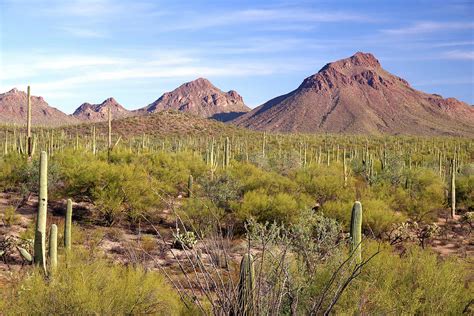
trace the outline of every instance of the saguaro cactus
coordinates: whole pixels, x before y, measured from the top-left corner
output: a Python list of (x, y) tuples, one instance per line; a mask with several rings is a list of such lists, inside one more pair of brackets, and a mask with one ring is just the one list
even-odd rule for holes
[(72, 239), (71, 241), (72, 223), (72, 200), (68, 198), (67, 202), (67, 206), (65, 219), (64, 234), (64, 246), (67, 251), (71, 249)]
[(252, 254), (245, 254), (241, 260), (240, 269), (240, 277), (238, 287), (239, 312), (236, 314), (249, 316), (255, 314), (254, 297), (255, 283), (254, 260)]
[(50, 270), (52, 271), (56, 270), (57, 266), (57, 226), (56, 224), (52, 224), (50, 230), (49, 251), (50, 266)]
[(346, 150), (344, 147), (343, 152), (343, 173), (344, 187), (348, 186), (347, 185), (348, 176), (347, 173), (347, 165), (346, 154)]
[(456, 162), (454, 158), (451, 163), (451, 214), (452, 218), (454, 218), (456, 214), (456, 189), (455, 182), (456, 166)]
[(94, 125), (92, 128), (92, 151), (93, 155), (96, 155), (96, 129)]
[(188, 197), (192, 197), (193, 193), (193, 176), (191, 175), (189, 175), (188, 180), (188, 189), (187, 187), (188, 193)]
[(108, 149), (107, 153), (108, 161), (110, 161), (110, 155), (112, 148), (112, 128), (111, 121), (112, 123), (111, 109), (109, 105), (107, 109), (108, 117)]
[(351, 243), (351, 253), (353, 253), (357, 264), (360, 264), (362, 260), (361, 252), (362, 232), (362, 206), (360, 202), (356, 201), (353, 206), (352, 210), (351, 219), (350, 233)]
[(30, 86), (28, 86), (27, 91), (27, 152), (28, 158), (31, 158), (32, 154), (32, 146), (31, 127), (31, 103), (30, 90)]
[(48, 196), (47, 191), (47, 155), (45, 151), (42, 151), (40, 157), (40, 182), (38, 204), (38, 209), (34, 242), (34, 261), (37, 265), (41, 265), (46, 273), (46, 231), (47, 209), (47, 200)]
[(230, 162), (230, 142), (228, 137), (227, 136), (225, 140), (224, 157), (224, 166), (227, 168)]

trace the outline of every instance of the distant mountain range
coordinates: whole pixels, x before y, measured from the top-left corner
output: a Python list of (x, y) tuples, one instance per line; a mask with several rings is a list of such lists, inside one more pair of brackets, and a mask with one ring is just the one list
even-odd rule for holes
[(184, 84), (172, 91), (164, 94), (158, 99), (149, 105), (137, 111), (139, 113), (147, 112), (148, 113), (153, 113), (165, 110), (176, 110), (191, 113), (204, 118), (212, 118), (224, 121), (234, 118), (251, 110), (244, 103), (242, 98), (236, 91), (232, 90), (228, 92), (223, 92), (212, 84), (209, 80), (203, 78), (199, 78), (195, 80)]
[[(9, 124), (26, 124), (27, 110), (27, 94), (24, 92), (17, 89), (13, 89), (0, 95), (0, 123)], [(31, 96), (32, 114), (32, 124), (35, 125), (55, 126), (78, 123), (79, 121), (73, 117), (70, 116), (53, 107), (49, 106), (47, 102), (41, 97)]]
[(424, 93), (413, 89), (406, 80), (391, 74), (382, 68), (379, 62), (372, 54), (360, 52), (351, 57), (327, 64), (317, 73), (305, 79), (297, 89), (284, 95), (272, 99), (232, 122), (239, 126), (253, 129), (284, 132), (328, 133), (397, 134), (450, 135), (465, 135), (474, 136), (474, 107), (453, 98), (444, 99), (438, 95)]
[(132, 112), (127, 110), (121, 105), (112, 97), (105, 100), (105, 101), (100, 104), (96, 104), (84, 103), (77, 108), (72, 115), (73, 117), (83, 121), (91, 121), (95, 122), (107, 120), (108, 116), (108, 110), (109, 106), (111, 110), (111, 114), (113, 118), (121, 118), (125, 117), (130, 116)]
[[(167, 110), (174, 110), (187, 113), (203, 118), (211, 118), (232, 123), (238, 126), (252, 129), (282, 132), (321, 133), (392, 134), (445, 135), (474, 137), (474, 107), (453, 98), (444, 99), (440, 95), (423, 93), (411, 87), (407, 81), (392, 74), (383, 69), (378, 61), (372, 54), (359, 52), (348, 58), (327, 64), (317, 73), (305, 79), (298, 88), (286, 94), (272, 99), (252, 110), (246, 106), (241, 96), (235, 91), (223, 92), (206, 79), (200, 78), (184, 84), (172, 91), (164, 94), (154, 102), (138, 110), (129, 111), (111, 97), (100, 104), (84, 103), (70, 116), (48, 105), (41, 97), (32, 97), (33, 115), (33, 124), (54, 126), (84, 122), (99, 122), (107, 119), (107, 108), (110, 107), (114, 119), (146, 115)], [(0, 95), (0, 123), (24, 124), (26, 120), (26, 93), (14, 89)]]

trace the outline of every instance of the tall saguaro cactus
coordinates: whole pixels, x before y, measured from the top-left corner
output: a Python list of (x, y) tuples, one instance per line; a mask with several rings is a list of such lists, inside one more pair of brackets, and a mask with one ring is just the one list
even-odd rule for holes
[(112, 127), (111, 123), (112, 121), (111, 110), (110, 106), (107, 107), (108, 119), (108, 149), (107, 153), (108, 161), (110, 161), (110, 155), (112, 148)]
[(38, 209), (35, 233), (34, 246), (34, 261), (37, 265), (41, 265), (46, 273), (46, 232), (47, 210), (47, 201), (48, 197), (47, 186), (47, 172), (48, 166), (47, 159), (47, 155), (45, 151), (42, 151), (40, 157), (40, 180), (38, 204)]
[(455, 183), (456, 165), (456, 161), (454, 158), (451, 163), (451, 214), (452, 218), (454, 218), (456, 214), (456, 188)]
[(28, 86), (27, 89), (27, 152), (28, 158), (31, 158), (32, 154), (32, 146), (31, 127), (31, 114), (32, 116), (31, 109), (31, 103), (30, 86)]
[(239, 311), (236, 315), (244, 315), (248, 316), (255, 315), (255, 304), (254, 297), (255, 283), (254, 260), (252, 254), (245, 254), (241, 260), (240, 269), (240, 277), (238, 287), (238, 295)]
[(52, 224), (50, 229), (49, 250), (50, 270), (52, 272), (56, 270), (57, 266), (57, 226), (56, 224)]
[(227, 168), (229, 166), (230, 160), (230, 142), (228, 137), (227, 136), (225, 140), (224, 157), (224, 166)]
[(347, 173), (347, 165), (346, 154), (346, 150), (344, 147), (343, 152), (343, 173), (344, 187), (348, 186), (347, 185), (348, 176)]
[(351, 219), (350, 233), (351, 243), (351, 253), (353, 253), (357, 264), (360, 264), (362, 260), (361, 252), (362, 232), (362, 204), (358, 201), (356, 201), (353, 206), (352, 210)]
[(67, 251), (71, 250), (71, 246), (72, 242), (71, 238), (72, 228), (72, 201), (73, 200), (69, 199), (67, 201), (67, 205), (65, 221), (64, 234), (64, 246), (66, 250)]

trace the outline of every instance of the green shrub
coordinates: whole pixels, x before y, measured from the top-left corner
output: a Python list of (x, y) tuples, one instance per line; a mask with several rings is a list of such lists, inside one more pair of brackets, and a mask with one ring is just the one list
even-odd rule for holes
[[(388, 231), (392, 226), (394, 224), (400, 223), (407, 219), (406, 217), (399, 213), (394, 212), (386, 201), (377, 199), (363, 199), (361, 200), (363, 207), (363, 222), (362, 226), (365, 234), (369, 236), (375, 235), (376, 237), (380, 237), (383, 233)], [(334, 201), (330, 201), (323, 205), (323, 211), (326, 216), (336, 219), (344, 225), (347, 231), (350, 222), (352, 202)]]
[(236, 163), (238, 162), (232, 164), (232, 168), (229, 169), (229, 174), (232, 180), (240, 183), (242, 192), (248, 192), (254, 190), (263, 189), (270, 194), (274, 194), (280, 192), (284, 192), (288, 193), (295, 192), (297, 188), (297, 184), (288, 178), (280, 175), (274, 172), (267, 172), (249, 163)]
[(192, 228), (192, 230), (205, 233), (210, 230), (214, 229), (213, 224), (220, 220), (224, 214), (223, 210), (217, 207), (211, 200), (204, 198), (191, 198), (185, 200), (180, 208), (179, 213), (185, 224)]
[(393, 193), (392, 208), (395, 210), (403, 212), (417, 221), (429, 221), (435, 218), (439, 209), (443, 207), (444, 199), (444, 185), (441, 180), (433, 171), (426, 169), (415, 169), (406, 171), (406, 180), (403, 189), (399, 188)]
[[(408, 249), (404, 257), (392, 252), (392, 248), (387, 246), (365, 267), (362, 274), (349, 288), (338, 305), (336, 312), (353, 314), (358, 311), (363, 314), (373, 314), (377, 315), (393, 313), (411, 315), (460, 315), (471, 298), (467, 283), (468, 277), (467, 267), (459, 260), (455, 258), (449, 258), (440, 260), (436, 254), (415, 246)], [(375, 251), (376, 243), (367, 243), (365, 253), (367, 255)]]
[(322, 205), (328, 201), (353, 199), (354, 195), (350, 186), (344, 189), (343, 167), (339, 164), (334, 164), (329, 167), (321, 165), (312, 165), (311, 167), (298, 170), (295, 176), (295, 181), (310, 195), (319, 203)]
[(46, 280), (41, 272), (37, 269), (32, 270), (25, 275), (23, 279), (10, 290), (3, 294), (6, 302), (5, 311), (12, 315), (25, 315), (29, 314), (48, 315), (58, 315), (73, 314), (90, 315), (94, 314), (107, 315), (127, 315), (142, 314), (179, 315), (183, 308), (178, 296), (161, 275), (155, 272), (146, 272), (142, 268), (126, 267), (119, 265), (113, 265), (101, 259), (91, 260), (76, 257), (66, 265), (60, 265), (53, 278)]
[(464, 208), (469, 211), (474, 211), (474, 164), (470, 164), (463, 167), (461, 171), (456, 180), (456, 201), (459, 206)]
[(275, 222), (286, 224), (296, 223), (304, 212), (302, 211), (311, 207), (311, 201), (308, 196), (301, 194), (297, 195), (293, 195), (286, 193), (278, 193), (274, 195), (267, 194), (263, 189), (246, 192), (242, 201), (237, 207), (236, 205), (238, 217), (243, 220), (253, 217), (259, 222)]

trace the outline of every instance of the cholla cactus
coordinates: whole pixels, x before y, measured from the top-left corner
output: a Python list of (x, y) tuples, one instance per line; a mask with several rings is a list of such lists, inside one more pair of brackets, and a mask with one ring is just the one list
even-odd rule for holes
[(187, 231), (181, 234), (179, 228), (177, 228), (177, 230), (176, 234), (172, 234), (175, 240), (173, 244), (173, 247), (177, 249), (193, 249), (193, 248), (197, 242), (197, 239), (194, 233), (195, 232)]

